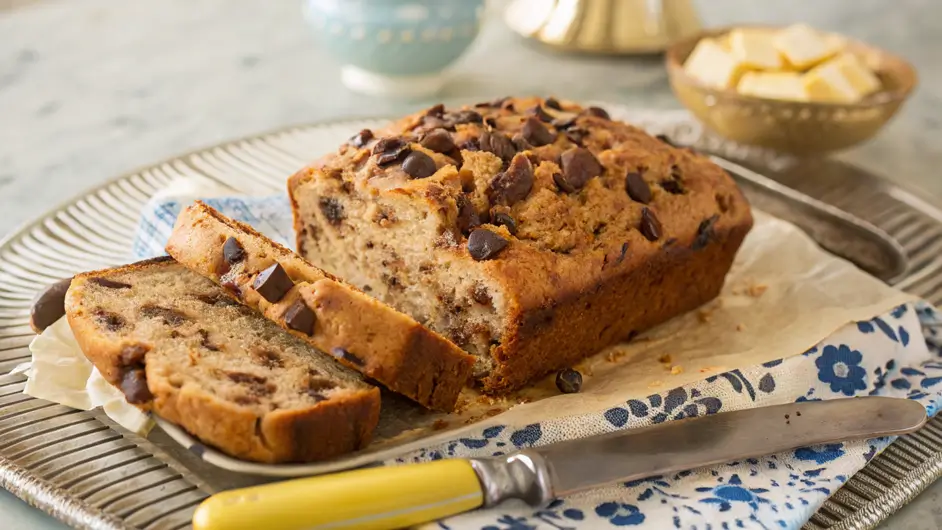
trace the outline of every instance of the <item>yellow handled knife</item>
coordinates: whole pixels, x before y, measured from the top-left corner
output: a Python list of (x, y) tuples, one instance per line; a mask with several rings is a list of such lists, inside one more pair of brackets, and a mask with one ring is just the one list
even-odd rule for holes
[(627, 481), (745, 458), (762, 456), (809, 445), (908, 433), (920, 428), (927, 420), (924, 406), (911, 400), (880, 397), (857, 398), (798, 403), (729, 412), (671, 422), (528, 449), (500, 457), (444, 460), (429, 463), (364, 469), (324, 476), (292, 480), (219, 493), (204, 501), (193, 515), (194, 530), (235, 530), (264, 528), (268, 530), (374, 530), (404, 528), (517, 498), (537, 508), (555, 498), (608, 483)]

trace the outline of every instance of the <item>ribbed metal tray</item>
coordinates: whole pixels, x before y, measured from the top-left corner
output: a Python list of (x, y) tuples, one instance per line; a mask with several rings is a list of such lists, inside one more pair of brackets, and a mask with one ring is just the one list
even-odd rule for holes
[[(124, 431), (100, 414), (74, 410), (23, 395), (23, 376), (0, 376), (0, 484), (31, 504), (76, 527), (102, 529), (131, 528), (171, 530), (187, 528), (196, 505), (222, 485), (230, 487), (252, 483), (257, 480), (216, 469), (194, 457), (157, 429), (147, 440)], [(112, 181), (30, 223), (0, 242), (0, 374), (29, 359), (27, 346), (33, 336), (27, 324), (30, 301), (36, 291), (48, 283), (77, 272), (127, 262), (141, 207), (148, 199), (174, 181), (207, 177), (241, 192), (267, 193), (283, 189), (285, 177), (310, 159), (319, 146), (336, 144), (366, 123), (347, 123), (293, 128), (196, 152)], [(896, 284), (938, 305), (942, 299), (942, 210), (916, 195), (857, 169), (827, 161), (810, 167), (757, 150), (726, 144), (705, 133), (684, 114), (657, 115), (639, 119), (658, 130), (744, 165), (860, 217), (885, 230), (905, 248), (912, 263), (908, 275)], [(937, 418), (919, 432), (899, 439), (830, 498), (805, 526), (808, 530), (872, 528), (942, 475), (942, 418)]]

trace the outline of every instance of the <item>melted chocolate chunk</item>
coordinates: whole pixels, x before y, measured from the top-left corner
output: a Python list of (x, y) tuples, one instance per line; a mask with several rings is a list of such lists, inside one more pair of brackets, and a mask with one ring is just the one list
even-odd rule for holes
[(499, 212), (492, 216), (491, 223), (497, 226), (505, 226), (511, 235), (516, 235), (517, 229), (517, 224), (514, 218), (510, 214)]
[(394, 163), (407, 155), (411, 150), (408, 143), (403, 138), (397, 137), (387, 137), (379, 140), (374, 146), (372, 150), (372, 154), (377, 157), (377, 163), (381, 166), (388, 165)]
[(120, 365), (126, 367), (140, 367), (144, 365), (146, 355), (151, 349), (148, 345), (137, 343), (139, 344), (130, 344), (123, 347), (120, 352), (119, 357)]
[(599, 107), (593, 106), (589, 106), (591, 107), (586, 108), (584, 112), (588, 115), (608, 120), (610, 120), (610, 116), (607, 111)]
[(335, 358), (346, 361), (357, 366), (361, 367), (365, 366), (364, 360), (353, 354), (344, 348), (340, 347), (335, 347), (331, 349), (331, 353)]
[(65, 315), (65, 296), (71, 284), (71, 278), (66, 278), (48, 286), (34, 298), (30, 313), (30, 323), (34, 330), (41, 332), (47, 327), (53, 324)]
[(220, 293), (213, 293), (211, 294), (201, 294), (196, 296), (196, 299), (205, 304), (223, 307), (230, 306), (235, 306), (239, 304), (227, 296)]
[(177, 310), (152, 304), (146, 304), (140, 307), (139, 313), (140, 317), (145, 319), (154, 318), (160, 318), (165, 325), (175, 327), (180, 325), (188, 320), (187, 316), (181, 312)]
[(225, 242), (222, 249), (224, 261), (228, 264), (233, 265), (244, 260), (246, 255), (244, 249), (237, 239), (233, 237), (229, 237)]
[(476, 283), (473, 287), (471, 291), (471, 296), (474, 301), (478, 303), (487, 306), (492, 304), (492, 298), (486, 287), (482, 284)]
[(243, 372), (225, 372), (226, 376), (232, 381), (243, 386), (247, 387), (251, 395), (256, 396), (263, 396), (272, 394), (276, 390), (276, 386), (268, 381), (266, 377)]
[(549, 123), (553, 121), (554, 117), (550, 114), (545, 111), (539, 104), (526, 110), (526, 114), (535, 117), (543, 122)]
[(676, 195), (680, 195), (684, 193), (684, 189), (682, 185), (679, 181), (671, 179), (667, 179), (659, 182), (660, 187), (669, 193)]
[(411, 177), (415, 179), (426, 178), (434, 174), (437, 170), (435, 162), (430, 156), (420, 151), (413, 151), (405, 158), (402, 164), (403, 170)]
[(432, 151), (440, 153), (447, 153), (455, 149), (455, 144), (451, 134), (447, 130), (440, 128), (429, 131), (422, 139), (420, 145)]
[(498, 234), (489, 230), (483, 229), (476, 229), (469, 234), (467, 247), (470, 255), (475, 261), (480, 261), (492, 259), (505, 249), (509, 242)]
[(537, 147), (553, 143), (556, 139), (556, 135), (546, 128), (541, 121), (533, 117), (529, 117), (524, 123), (521, 133), (524, 139), (531, 144)]
[(463, 234), (467, 234), (473, 229), (481, 224), (479, 216), (472, 202), (463, 194), (456, 196), (456, 204), (458, 209), (457, 224), (458, 230)]
[(200, 329), (196, 332), (200, 335), (200, 345), (204, 348), (211, 351), (219, 351), (221, 350), (220, 346), (214, 343), (210, 340), (209, 333), (206, 329)]
[(489, 152), (497, 156), (505, 161), (509, 161), (516, 153), (516, 149), (510, 139), (503, 133), (496, 131), (484, 131), (481, 135), (479, 140), (481, 150)]
[(375, 137), (370, 129), (364, 129), (349, 139), (349, 142), (354, 146), (358, 148), (362, 148), (370, 141)]
[(106, 278), (95, 277), (90, 279), (89, 281), (98, 285), (105, 288), (116, 289), (128, 289), (132, 287), (131, 285), (126, 283), (108, 279)]
[(481, 114), (472, 110), (462, 110), (448, 115), (446, 119), (448, 121), (455, 125), (471, 123), (483, 123), (483, 118)]
[(271, 369), (284, 367), (284, 360), (276, 353), (266, 349), (258, 350), (253, 352), (253, 358), (261, 365), (267, 368)]
[(288, 328), (295, 330), (310, 336), (314, 334), (315, 314), (306, 304), (302, 299), (298, 299), (285, 313), (285, 323)]
[(126, 325), (124, 318), (117, 314), (98, 309), (94, 313), (94, 320), (101, 326), (110, 331), (118, 331)]
[(718, 215), (713, 215), (700, 223), (698, 227), (697, 234), (691, 246), (691, 249), (696, 251), (705, 248), (709, 242), (715, 238), (714, 226), (719, 217)]
[(561, 156), (561, 165), (563, 172), (563, 176), (572, 188), (577, 189), (582, 189), (590, 179), (600, 176), (603, 171), (603, 167), (592, 153), (586, 149), (577, 147), (565, 151)]
[(583, 146), (585, 138), (589, 135), (589, 131), (581, 127), (573, 127), (565, 130), (564, 135), (571, 141), (579, 146)]
[(517, 154), (513, 158), (507, 170), (496, 175), (489, 185), (487, 192), (488, 198), (492, 204), (503, 204), (512, 205), (528, 196), (533, 186), (534, 176), (532, 164), (524, 154)]
[(649, 186), (640, 173), (630, 171), (626, 174), (625, 183), (625, 188), (628, 195), (632, 200), (645, 204), (649, 203), (652, 197), (651, 191)]
[(271, 303), (276, 303), (281, 300), (294, 284), (283, 267), (279, 263), (275, 263), (258, 274), (253, 283), (253, 288), (265, 299)]
[(553, 97), (549, 97), (544, 100), (544, 105), (549, 108), (556, 110), (562, 110), (562, 107), (558, 100)]
[(655, 213), (647, 207), (642, 209), (642, 213), (640, 225), (641, 234), (650, 241), (656, 241), (661, 237), (663, 230), (662, 226)]
[(336, 198), (328, 197), (321, 197), (318, 202), (319, 208), (329, 223), (336, 225), (340, 224), (345, 218), (344, 210), (342, 205)]
[(144, 369), (135, 369), (124, 372), (120, 384), (120, 388), (126, 397), (127, 401), (132, 404), (143, 404), (152, 400), (153, 396), (147, 385), (146, 375)]

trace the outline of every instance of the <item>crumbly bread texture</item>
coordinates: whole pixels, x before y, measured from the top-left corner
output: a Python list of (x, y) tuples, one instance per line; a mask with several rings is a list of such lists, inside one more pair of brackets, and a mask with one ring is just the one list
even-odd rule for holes
[(168, 253), (187, 267), (225, 287), (230, 294), (248, 306), (256, 309), (294, 335), (333, 355), (341, 362), (395, 391), (431, 408), (444, 411), (453, 411), (459, 392), (469, 380), (475, 359), (445, 338), (420, 325), (412, 318), (376, 300), (318, 268), (244, 224), (229, 218), (199, 201), (181, 212), (167, 246)]
[(507, 98), (450, 111), (439, 105), (407, 117), (380, 131), (362, 130), (336, 151), (290, 177), (288, 188), (293, 207), (299, 253), (446, 336), (477, 357), (475, 374), (486, 392), (500, 392), (518, 388), (551, 371), (570, 366), (605, 347), (698, 306), (717, 296), (739, 246), (753, 223), (749, 206), (729, 175), (705, 157), (649, 135), (634, 126), (611, 120), (604, 110), (549, 98)]
[(167, 257), (113, 269), (80, 274), (73, 280), (65, 300), (68, 321), (83, 352), (108, 381), (123, 391), (129, 402), (183, 427), (202, 441), (238, 458), (268, 463), (315, 461), (335, 457), (367, 446), (379, 418), (380, 390), (363, 383), (360, 377), (281, 329), (256, 313), (232, 300), (222, 289)]

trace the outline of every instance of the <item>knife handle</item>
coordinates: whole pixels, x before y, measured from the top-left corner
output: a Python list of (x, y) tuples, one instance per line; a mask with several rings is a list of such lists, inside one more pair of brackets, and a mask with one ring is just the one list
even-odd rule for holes
[(374, 530), (403, 528), (453, 515), (479, 507), (484, 502), (484, 494), (477, 474), (468, 460), (454, 459), (420, 464), (364, 469), (330, 475), (299, 479), (222, 492), (212, 496), (198, 507), (193, 517), (193, 530), (240, 530), (244, 529), (291, 530), (322, 528), (342, 528), (346, 530)]

